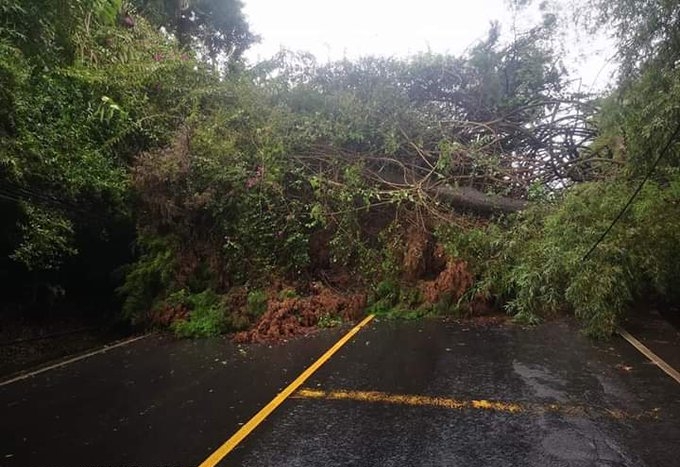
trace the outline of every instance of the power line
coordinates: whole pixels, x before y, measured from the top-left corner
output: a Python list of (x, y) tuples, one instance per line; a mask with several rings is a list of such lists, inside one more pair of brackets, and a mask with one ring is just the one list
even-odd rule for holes
[(105, 223), (109, 222), (111, 218), (103, 214), (95, 212), (91, 209), (84, 209), (82, 206), (66, 200), (60, 199), (50, 194), (45, 193), (41, 193), (31, 189), (27, 189), (10, 182), (4, 181), (5, 184), (0, 183), (0, 199), (18, 203), (25, 202), (32, 203), (55, 209), (63, 213), (78, 216), (90, 220), (94, 220)]
[(620, 220), (631, 205), (655, 170), (661, 160), (680, 133), (680, 122), (678, 125), (641, 182), (624, 207), (614, 219), (609, 226), (583, 257), (582, 261), (587, 260), (592, 253), (610, 232), (618, 221)]

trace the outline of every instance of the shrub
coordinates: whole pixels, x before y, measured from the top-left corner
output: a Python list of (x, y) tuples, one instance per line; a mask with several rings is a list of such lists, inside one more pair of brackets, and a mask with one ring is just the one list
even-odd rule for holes
[(320, 316), (318, 322), (318, 327), (323, 328), (332, 328), (338, 326), (342, 324), (342, 319), (329, 313), (325, 313)]
[(604, 239), (588, 259), (582, 258), (619, 212), (634, 189), (636, 182), (620, 180), (584, 183), (568, 191), (562, 199), (554, 203), (536, 205), (522, 213), (498, 223), (467, 231), (450, 227), (440, 229), (438, 235), (450, 254), (458, 255), (476, 267), (476, 290), (494, 298), (520, 322), (536, 323), (546, 316), (562, 310), (571, 311), (582, 322), (587, 333), (594, 336), (609, 336), (633, 301), (649, 294), (669, 300), (679, 300), (674, 282), (680, 269), (680, 175), (674, 171), (667, 171), (660, 180), (649, 182), (629, 211)]
[(118, 288), (117, 292), (125, 297), (122, 309), (123, 316), (134, 324), (145, 321), (154, 304), (163, 292), (170, 289), (174, 276), (175, 262), (171, 247), (167, 239), (142, 237), (140, 241), (143, 251), (139, 259), (133, 264), (124, 267), (125, 279), (123, 285)]
[(247, 298), (247, 312), (250, 316), (254, 317), (258, 317), (262, 315), (267, 310), (267, 306), (268, 298), (266, 292), (260, 289), (256, 289), (249, 292)]
[(182, 294), (181, 299), (186, 301), (190, 308), (189, 318), (173, 323), (172, 328), (175, 333), (178, 337), (206, 337), (217, 336), (227, 330), (227, 320), (225, 315), (225, 311), (219, 297), (214, 291), (208, 289), (200, 293), (191, 295)]
[(384, 280), (377, 284), (372, 295), (367, 312), (383, 316), (389, 319), (415, 319), (432, 314), (433, 308), (424, 304), (422, 294), (417, 288), (404, 286), (395, 281), (389, 280)]

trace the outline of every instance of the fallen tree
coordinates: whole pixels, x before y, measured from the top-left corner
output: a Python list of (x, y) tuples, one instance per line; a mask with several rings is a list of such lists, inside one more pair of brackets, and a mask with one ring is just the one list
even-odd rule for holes
[[(195, 316), (196, 324), (181, 325), (182, 333), (189, 335), (207, 320), (221, 330), (225, 321), (216, 320), (221, 299), (235, 309), (226, 328), (238, 329), (258, 321), (257, 331), (240, 335), (243, 339), (263, 340), (274, 327), (278, 336), (294, 332), (296, 313), (310, 303), (333, 302), (345, 311), (341, 295), (361, 297), (351, 302), (380, 307), (401, 307), (417, 314), (433, 312), (469, 313), (493, 308), (493, 298), (475, 283), (474, 262), (461, 258), (473, 246), (457, 244), (501, 216), (529, 209), (529, 199), (552, 197), (578, 179), (598, 178), (602, 175), (587, 149), (595, 132), (589, 119), (594, 108), (585, 100), (564, 91), (564, 77), (537, 30), (509, 45), (501, 45), (493, 34), (465, 57), (423, 55), (406, 60), (370, 59), (319, 66), (307, 57), (285, 55), (252, 70), (253, 84), (239, 82), (230, 105), (188, 120), (171, 146), (137, 156), (132, 181), (140, 203), (139, 230), (143, 254), (125, 284), (127, 315), (143, 317), (147, 310), (158, 310), (153, 316)], [(243, 297), (253, 292), (273, 306), (262, 319)], [(315, 313), (307, 315), (304, 329), (327, 317)], [(238, 300), (229, 298), (239, 288), (246, 288)]]

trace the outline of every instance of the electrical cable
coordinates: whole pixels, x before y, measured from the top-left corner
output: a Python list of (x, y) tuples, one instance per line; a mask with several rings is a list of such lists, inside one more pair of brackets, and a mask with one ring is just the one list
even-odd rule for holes
[(680, 121), (675, 130), (663, 148), (645, 176), (635, 191), (631, 196), (626, 204), (609, 226), (583, 257), (581, 261), (586, 261), (592, 253), (610, 232), (618, 221), (620, 220), (631, 205), (655, 170), (661, 160), (680, 133)]
[(65, 214), (71, 214), (89, 220), (95, 220), (99, 222), (106, 223), (112, 220), (108, 216), (85, 209), (69, 201), (61, 200), (52, 195), (38, 192), (20, 187), (12, 183), (8, 183), (4, 186), (0, 183), (0, 199), (18, 203), (25, 202), (33, 203), (58, 210)]

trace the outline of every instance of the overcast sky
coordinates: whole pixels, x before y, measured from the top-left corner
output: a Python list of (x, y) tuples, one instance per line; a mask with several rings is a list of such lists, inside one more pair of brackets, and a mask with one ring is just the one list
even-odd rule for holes
[[(247, 52), (246, 57), (251, 61), (269, 58), (282, 48), (311, 52), (321, 61), (358, 57), (368, 55), (395, 56), (401, 57), (424, 51), (459, 54), (477, 41), (486, 37), (491, 21), (499, 20), (507, 33), (511, 30), (511, 17), (503, 0), (418, 0), (412, 1), (382, 0), (244, 0), (244, 10), (253, 31), (262, 37), (262, 41)], [(612, 67), (602, 69), (610, 52), (607, 43), (600, 40), (587, 44), (580, 43), (574, 38), (567, 64), (573, 70), (572, 75), (581, 77), (585, 86), (604, 87)], [(588, 59), (577, 62), (577, 56), (585, 53)]]

